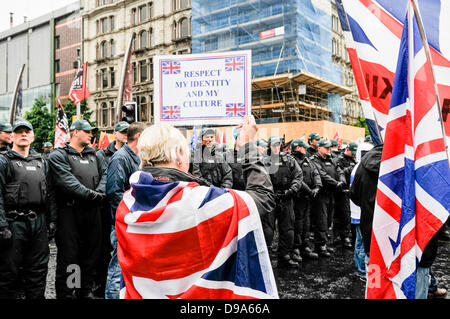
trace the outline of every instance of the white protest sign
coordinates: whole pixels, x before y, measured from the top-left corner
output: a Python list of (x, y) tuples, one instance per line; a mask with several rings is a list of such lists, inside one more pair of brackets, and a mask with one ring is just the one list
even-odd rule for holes
[(231, 125), (240, 123), (245, 115), (251, 114), (251, 50), (207, 54), (176, 55), (164, 56), (155, 56), (153, 60), (155, 69), (154, 78), (154, 114), (155, 123), (168, 123), (174, 125), (202, 125), (206, 124)]

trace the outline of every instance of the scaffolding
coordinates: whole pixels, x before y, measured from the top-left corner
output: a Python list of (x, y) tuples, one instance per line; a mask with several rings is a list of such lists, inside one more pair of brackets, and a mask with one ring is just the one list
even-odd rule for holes
[[(341, 96), (352, 92), (341, 85), (342, 77), (342, 70), (332, 62), (331, 4), (329, 0), (316, 1), (312, 0), (192, 0), (192, 53), (252, 50), (253, 105), (253, 113), (263, 122), (314, 120), (324, 119), (336, 122), (342, 122), (342, 107)], [(306, 93), (298, 95), (298, 85), (306, 85)], [(331, 88), (340, 87), (339, 92), (334, 92)]]

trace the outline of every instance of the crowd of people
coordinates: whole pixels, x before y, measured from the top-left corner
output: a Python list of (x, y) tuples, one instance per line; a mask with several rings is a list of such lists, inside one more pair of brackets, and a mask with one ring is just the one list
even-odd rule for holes
[[(105, 149), (96, 150), (90, 146), (93, 134), (97, 129), (84, 120), (74, 121), (70, 128), (70, 140), (62, 147), (54, 148), (50, 142), (44, 144), (44, 152), (40, 154), (31, 149), (34, 138), (33, 126), (27, 120), (18, 120), (14, 124), (0, 123), (0, 261), (0, 299), (21, 297), (29, 299), (44, 298), (49, 258), (49, 241), (54, 238), (57, 248), (56, 299), (98, 298), (119, 299), (121, 266), (117, 256), (117, 239), (115, 225), (115, 213), (125, 191), (130, 189), (130, 175), (139, 170), (149, 171), (154, 176), (167, 174), (169, 180), (189, 180), (203, 185), (247, 191), (254, 199), (260, 213), (265, 240), (268, 247), (274, 246), (274, 238), (278, 238), (275, 255), (277, 267), (297, 268), (306, 259), (332, 258), (337, 246), (354, 251), (355, 270), (364, 280), (370, 245), (371, 221), (377, 180), (371, 180), (381, 159), (382, 145), (373, 147), (369, 135), (361, 145), (353, 142), (343, 145), (334, 140), (329, 140), (314, 132), (309, 134), (306, 141), (299, 138), (287, 141), (278, 136), (257, 140), (253, 131), (247, 127), (234, 130), (234, 149), (215, 143), (217, 131), (213, 128), (202, 128), (197, 143), (186, 163), (170, 159), (170, 145), (160, 145), (164, 139), (152, 143), (142, 140), (150, 136), (143, 133), (150, 128), (144, 123), (119, 122), (114, 128), (114, 141)], [(435, 295), (443, 295), (447, 292), (434, 285), (429, 290)], [(367, 177), (355, 177), (355, 184), (351, 188), (353, 177), (359, 171), (366, 170)], [(248, 162), (249, 149), (256, 152), (252, 163)], [(173, 163), (174, 167), (181, 167), (179, 171), (167, 169), (167, 164)], [(444, 228), (439, 236), (449, 236)]]

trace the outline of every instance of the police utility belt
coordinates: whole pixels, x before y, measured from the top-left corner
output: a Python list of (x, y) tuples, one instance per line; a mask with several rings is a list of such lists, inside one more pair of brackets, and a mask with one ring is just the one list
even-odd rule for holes
[(26, 220), (24, 219), (32, 220), (36, 219), (38, 215), (38, 213), (32, 210), (22, 209), (20, 210), (16, 210), (8, 211), (6, 214), (6, 218), (13, 221), (18, 220)]

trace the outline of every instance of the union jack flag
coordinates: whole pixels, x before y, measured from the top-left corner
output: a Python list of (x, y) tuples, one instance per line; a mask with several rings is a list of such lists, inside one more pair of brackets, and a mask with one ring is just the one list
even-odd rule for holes
[(245, 65), (245, 61), (243, 56), (239, 57), (233, 57), (225, 58), (225, 71), (238, 71), (243, 70)]
[(226, 104), (226, 116), (229, 117), (244, 117), (246, 114), (246, 108), (245, 108), (243, 103), (228, 103), (230, 104)]
[(177, 298), (186, 299), (227, 298), (279, 298), (257, 208), (252, 198), (245, 192), (202, 186), (194, 182), (172, 182), (164, 183), (156, 180), (150, 173), (139, 171), (130, 176), (131, 189), (125, 192), (116, 212), (116, 229), (118, 241), (117, 255), (122, 271), (122, 281), (121, 298), (130, 299), (141, 299), (154, 298), (158, 299)]
[(181, 69), (180, 62), (174, 61), (162, 61), (162, 73), (165, 74), (179, 74)]
[[(348, 53), (360, 97), (364, 115), (373, 141), (376, 146), (383, 142), (391, 98), (397, 60), (396, 59), (399, 49), (404, 17), (408, 0), (335, 0), (341, 25), (344, 35)], [(450, 42), (447, 35), (447, 31), (450, 26), (450, 2), (439, 0), (419, 0), (420, 7), (432, 57), (443, 115), (445, 120), (450, 110)], [(444, 121), (447, 139), (450, 139), (450, 121)]]
[(428, 242), (447, 220), (450, 209), (450, 170), (438, 106), (431, 65), (427, 63), (426, 50), (421, 39), (415, 14), (409, 2), (407, 16), (404, 23), (390, 108), (389, 110), (377, 189), (370, 254), (369, 269), (380, 270), (376, 274), (379, 281), (367, 279), (366, 298), (415, 298), (417, 265)]
[(163, 106), (162, 111), (162, 119), (179, 119), (180, 117), (180, 106)]

